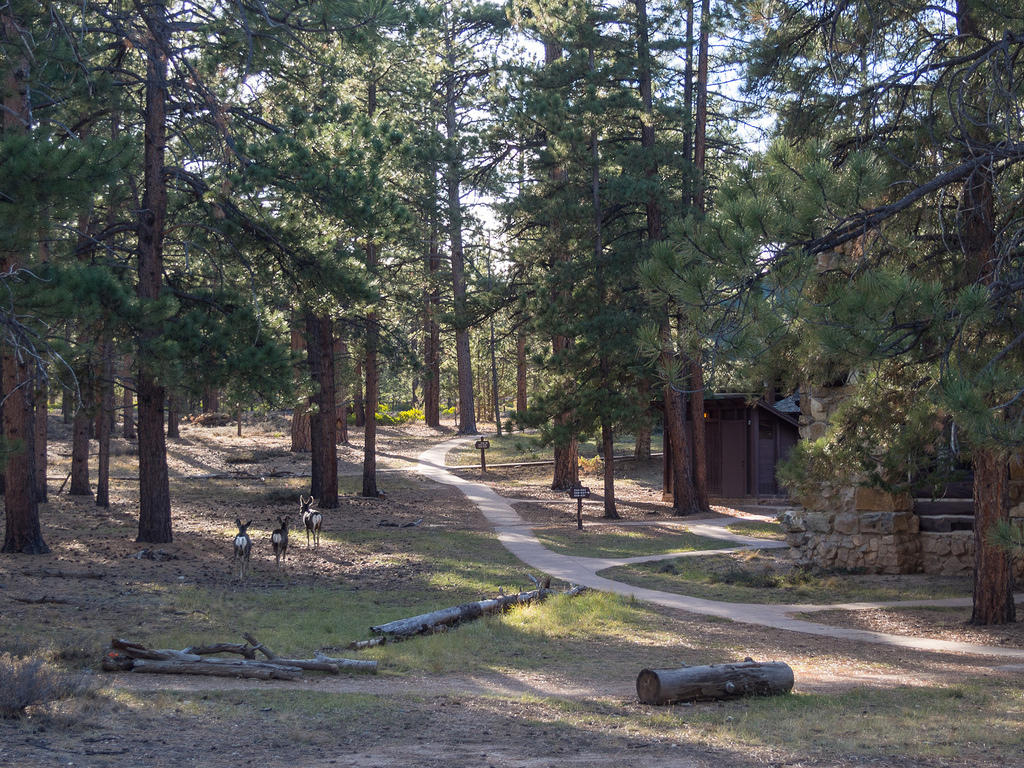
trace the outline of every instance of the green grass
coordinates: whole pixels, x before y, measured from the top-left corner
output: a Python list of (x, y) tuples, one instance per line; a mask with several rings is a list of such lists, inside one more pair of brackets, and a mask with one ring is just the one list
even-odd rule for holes
[(612, 532), (605, 532), (606, 526), (596, 527), (586, 527), (582, 531), (567, 525), (561, 528), (539, 528), (534, 531), (540, 542), (547, 548), (560, 554), (587, 557), (629, 557), (677, 552), (727, 548), (733, 545), (729, 542), (700, 536), (677, 529), (646, 527), (634, 529), (619, 529)]
[[(491, 436), (487, 438), (491, 445), (486, 454), (488, 464), (494, 464), (546, 460), (552, 457), (552, 447), (543, 445), (539, 434), (514, 432), (501, 437)], [(480, 452), (471, 445), (448, 452), (447, 464), (453, 466), (479, 464)], [(615, 455), (632, 454), (635, 446), (635, 438), (631, 435), (616, 436), (614, 444)], [(597, 456), (597, 444), (590, 440), (582, 440), (580, 444), (580, 456), (588, 459)], [(656, 452), (661, 450), (661, 435), (653, 435), (651, 450)]]
[(750, 521), (742, 521), (730, 524), (726, 528), (729, 532), (753, 537), (777, 540), (782, 540), (786, 537), (781, 526), (777, 523), (752, 520)]
[(772, 553), (744, 553), (698, 558), (682, 558), (673, 561), (622, 566), (604, 570), (601, 575), (633, 585), (686, 595), (730, 602), (771, 603), (818, 603), (909, 600), (970, 596), (970, 583), (964, 578), (931, 576), (920, 574), (893, 576), (825, 573), (796, 567)]

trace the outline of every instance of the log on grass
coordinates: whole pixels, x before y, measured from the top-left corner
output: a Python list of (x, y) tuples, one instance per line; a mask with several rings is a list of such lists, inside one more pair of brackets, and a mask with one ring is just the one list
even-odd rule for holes
[(636, 680), (637, 693), (641, 702), (647, 704), (668, 704), (674, 702), (705, 701), (735, 698), (746, 696), (766, 696), (790, 693), (794, 684), (794, 675), (790, 666), (782, 662), (760, 662), (748, 661), (740, 663), (687, 667), (675, 669), (643, 669)]
[(185, 653), (203, 655), (209, 655), (221, 653), (231, 653), (240, 655), (247, 659), (255, 659), (255, 651), (257, 650), (248, 644), (228, 643), (217, 643), (213, 644), (197, 646), (190, 646), (182, 650)]
[(342, 671), (365, 672), (376, 675), (378, 663), (372, 660), (359, 660), (340, 658), (333, 658), (317, 652), (315, 659), (292, 659), (280, 657), (260, 642), (250, 633), (244, 633), (243, 636), (252, 648), (261, 652), (273, 663), (291, 666), (312, 671), (323, 671), (338, 675)]
[(408, 637), (435, 632), (441, 627), (448, 627), (483, 616), (504, 612), (515, 606), (545, 599), (552, 595), (562, 594), (573, 596), (585, 590), (585, 587), (575, 586), (565, 592), (549, 589), (539, 589), (512, 595), (506, 595), (474, 602), (390, 622), (369, 628), (375, 634), (396, 637)]
[(141, 659), (135, 659), (131, 668), (132, 672), (151, 673), (197, 675), (283, 680), (299, 680), (303, 671), (297, 667), (260, 661), (225, 659), (209, 659), (197, 661), (180, 661), (170, 660), (164, 661)]

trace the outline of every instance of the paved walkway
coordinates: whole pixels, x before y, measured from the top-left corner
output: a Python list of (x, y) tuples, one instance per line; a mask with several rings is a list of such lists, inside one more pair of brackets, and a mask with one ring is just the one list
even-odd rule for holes
[(721, 602), (633, 586), (599, 576), (596, 572), (618, 565), (667, 559), (683, 556), (702, 556), (745, 549), (783, 547), (785, 543), (742, 536), (723, 530), (730, 520), (704, 520), (687, 523), (687, 528), (696, 534), (729, 540), (739, 545), (733, 548), (626, 558), (593, 558), (564, 555), (545, 548), (535, 536), (529, 523), (523, 520), (510, 503), (517, 500), (502, 497), (486, 486), (452, 474), (445, 466), (445, 458), (449, 450), (475, 439), (471, 437), (451, 439), (437, 445), (419, 455), (418, 473), (436, 482), (455, 486), (479, 509), (493, 526), (500, 541), (509, 551), (529, 566), (568, 582), (639, 599), (659, 605), (751, 624), (816, 635), (883, 644), (917, 650), (960, 653), (1024, 660), (1024, 649), (1008, 648), (884, 633), (825, 625), (797, 618), (792, 614), (831, 610), (913, 607), (918, 606), (953, 607), (970, 606), (970, 598), (870, 603), (771, 605)]

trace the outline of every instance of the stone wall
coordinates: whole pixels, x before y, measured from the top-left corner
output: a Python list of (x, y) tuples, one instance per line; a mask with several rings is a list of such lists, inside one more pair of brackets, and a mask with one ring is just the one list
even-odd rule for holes
[[(969, 575), (973, 573), (975, 563), (974, 558), (975, 545), (973, 531), (956, 531), (941, 533), (920, 533), (922, 570), (926, 573), (944, 575)], [(1016, 558), (1015, 563), (1015, 576), (1019, 587), (1024, 579), (1024, 558)]]
[[(838, 511), (801, 509), (785, 512), (780, 519), (795, 559), (798, 563), (828, 568), (891, 574), (914, 572), (921, 570), (921, 548), (919, 538), (918, 517), (908, 510), (859, 510), (854, 507)], [(851, 501), (855, 494), (850, 488)]]

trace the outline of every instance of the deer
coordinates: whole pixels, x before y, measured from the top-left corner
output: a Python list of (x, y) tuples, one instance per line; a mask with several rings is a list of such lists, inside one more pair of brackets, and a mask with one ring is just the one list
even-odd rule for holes
[(252, 542), (250, 537), (247, 532), (247, 528), (251, 525), (252, 520), (243, 524), (238, 517), (235, 522), (238, 529), (233, 541), (234, 549), (234, 560), (239, 562), (239, 580), (244, 579), (245, 574), (249, 567)]
[(311, 507), (314, 502), (312, 495), (307, 499), (300, 494), (300, 509), (307, 536), (307, 548), (309, 548), (310, 542), (310, 535), (311, 531), (313, 535), (314, 546), (318, 549), (323, 516), (321, 512)]
[(275, 565), (279, 568), (281, 559), (286, 559), (286, 555), (288, 544), (288, 525), (290, 521), (290, 516), (278, 517), (279, 527), (272, 531), (271, 538), (272, 547), (275, 557)]

